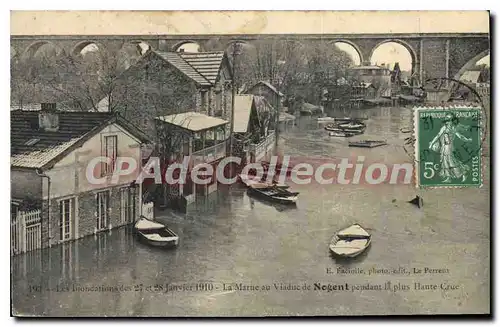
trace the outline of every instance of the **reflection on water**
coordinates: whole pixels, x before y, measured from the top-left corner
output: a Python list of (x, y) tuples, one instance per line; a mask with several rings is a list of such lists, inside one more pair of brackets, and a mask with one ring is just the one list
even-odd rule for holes
[[(296, 208), (287, 208), (249, 197), (242, 186), (223, 187), (205, 199), (201, 197), (183, 214), (167, 210), (157, 213), (157, 219), (169, 225), (180, 237), (179, 247), (173, 250), (155, 249), (137, 242), (129, 226), (46, 249), (12, 258), (12, 292), (14, 312), (31, 315), (125, 316), (130, 315), (163, 316), (288, 315), (381, 314), (487, 312), (489, 299), (489, 216), (488, 189), (459, 189), (417, 190), (411, 185), (315, 185), (292, 185), (300, 194)], [(402, 147), (406, 134), (400, 132), (400, 128), (411, 123), (411, 110), (403, 108), (375, 108), (358, 112), (369, 118), (365, 135), (354, 138), (382, 138), (387, 140), (388, 146), (371, 149), (350, 149), (345, 139), (331, 138), (314, 118), (300, 118), (294, 131), (283, 134), (283, 152), (293, 156), (330, 158), (358, 155), (384, 162), (410, 162)], [(146, 291), (147, 286), (209, 282), (219, 285), (223, 283), (271, 284), (276, 283), (308, 284), (317, 283), (383, 284), (388, 281), (412, 284), (416, 277), (376, 275), (372, 276), (327, 274), (326, 269), (340, 266), (367, 269), (376, 268), (421, 267), (447, 268), (451, 272), (443, 276), (423, 276), (418, 281), (440, 283), (444, 281), (459, 281), (462, 288), (454, 293), (431, 292), (381, 293), (366, 292), (362, 293), (347, 292), (340, 294), (309, 291), (228, 292), (218, 289), (202, 292), (183, 291), (166, 293)], [(341, 262), (329, 256), (328, 245), (335, 231), (355, 222), (360, 223), (372, 233), (372, 246), (358, 259)], [(114, 287), (121, 291), (73, 291), (73, 287)], [(421, 210), (406, 202), (419, 193), (424, 199), (425, 205)]]

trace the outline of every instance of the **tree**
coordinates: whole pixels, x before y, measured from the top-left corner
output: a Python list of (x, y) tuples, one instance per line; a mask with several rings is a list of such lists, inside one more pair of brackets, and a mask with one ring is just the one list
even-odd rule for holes
[[(141, 56), (140, 52), (135, 54), (127, 53), (123, 44), (119, 51), (115, 52), (101, 51), (96, 47), (81, 53), (69, 55), (65, 53), (41, 48), (35, 54), (28, 58), (13, 58), (11, 68), (11, 94), (13, 102), (22, 103), (35, 103), (43, 101), (57, 103), (68, 109), (85, 111), (92, 110), (100, 110), (113, 111), (117, 106), (114, 101), (118, 97), (114, 96), (122, 74)], [(102, 100), (106, 100), (106, 104), (102, 105)]]
[(239, 56), (236, 74), (240, 85), (245, 84), (249, 87), (262, 80), (268, 81), (275, 85), (280, 83), (280, 89), (286, 96), (285, 102), (292, 102), (298, 99), (304, 99), (311, 102), (319, 103), (323, 88), (334, 83), (338, 79), (347, 75), (347, 69), (351, 64), (351, 59), (348, 54), (340, 50), (332, 43), (317, 42), (307, 46), (298, 41), (287, 39), (261, 39), (243, 46), (243, 53)]

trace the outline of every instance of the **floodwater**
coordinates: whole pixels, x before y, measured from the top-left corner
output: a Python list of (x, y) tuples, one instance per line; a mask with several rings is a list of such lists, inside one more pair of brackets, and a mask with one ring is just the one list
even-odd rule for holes
[[(12, 302), (14, 314), (56, 316), (192, 316), (361, 315), (459, 313), (486, 313), (490, 312), (489, 301), (490, 241), (489, 180), (488, 174), (482, 189), (451, 189), (417, 190), (411, 185), (317, 185), (292, 185), (293, 189), (301, 193), (296, 208), (278, 206), (249, 197), (242, 186), (222, 189), (207, 198), (201, 199), (184, 214), (167, 211), (157, 214), (157, 220), (168, 224), (181, 238), (177, 249), (167, 250), (154, 249), (137, 242), (128, 227), (89, 237), (68, 244), (14, 257), (12, 261)], [(392, 163), (412, 162), (402, 147), (406, 136), (400, 129), (411, 125), (410, 108), (375, 108), (358, 112), (369, 118), (367, 130), (363, 138), (384, 138), (390, 145), (373, 149), (349, 148), (346, 139), (330, 138), (314, 119), (301, 118), (294, 130), (283, 134), (282, 153), (295, 157), (341, 158), (361, 155), (373, 161)], [(329, 256), (328, 245), (334, 232), (356, 221), (372, 232), (372, 244), (368, 251), (351, 261), (337, 261)], [(406, 202), (418, 194), (423, 197), (424, 206), (420, 209)], [(339, 273), (338, 267), (346, 269), (348, 273)]]

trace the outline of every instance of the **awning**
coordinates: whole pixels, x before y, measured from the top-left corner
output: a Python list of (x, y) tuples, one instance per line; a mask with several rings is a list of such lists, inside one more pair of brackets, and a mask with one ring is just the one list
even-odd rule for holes
[(209, 116), (201, 113), (193, 112), (184, 112), (186, 113), (181, 113), (165, 116), (156, 117), (157, 120), (180, 127), (193, 132), (197, 132), (213, 128), (224, 125), (229, 123), (229, 122), (220, 118)]
[(247, 133), (248, 127), (253, 101), (253, 95), (236, 95), (235, 99), (234, 116), (234, 133)]

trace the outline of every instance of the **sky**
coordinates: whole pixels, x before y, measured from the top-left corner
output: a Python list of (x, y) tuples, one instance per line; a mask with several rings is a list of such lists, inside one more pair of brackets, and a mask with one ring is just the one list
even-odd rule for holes
[(410, 53), (404, 46), (397, 43), (392, 42), (388, 42), (381, 45), (375, 49), (371, 58), (371, 64), (377, 65), (388, 64), (390, 69), (393, 69), (395, 63), (398, 62), (401, 70), (406, 71), (411, 71), (412, 65), (412, 59)]
[[(84, 55), (85, 53), (98, 51), (99, 49), (97, 45), (92, 43), (82, 49), (81, 54)], [(142, 42), (137, 45), (140, 47), (141, 51), (141, 55), (145, 53), (150, 47), (149, 45), (143, 42)]]
[(478, 65), (485, 64), (489, 67), (490, 65), (490, 55), (488, 55), (479, 60), (476, 64)]
[(184, 49), (185, 52), (199, 52), (199, 50), (200, 46), (196, 43), (187, 43), (179, 47), (178, 52), (180, 49)]
[[(398, 62), (402, 71), (411, 71), (412, 61), (410, 53), (405, 47), (397, 43), (393, 42), (389, 42), (381, 45), (377, 47), (374, 51), (370, 61), (374, 65), (380, 65), (384, 64), (389, 65), (390, 69), (393, 68), (395, 63)], [(342, 43), (338, 42), (336, 46), (350, 55), (353, 60), (355, 65), (359, 65), (360, 59), (358, 54), (354, 47), (346, 43)]]

